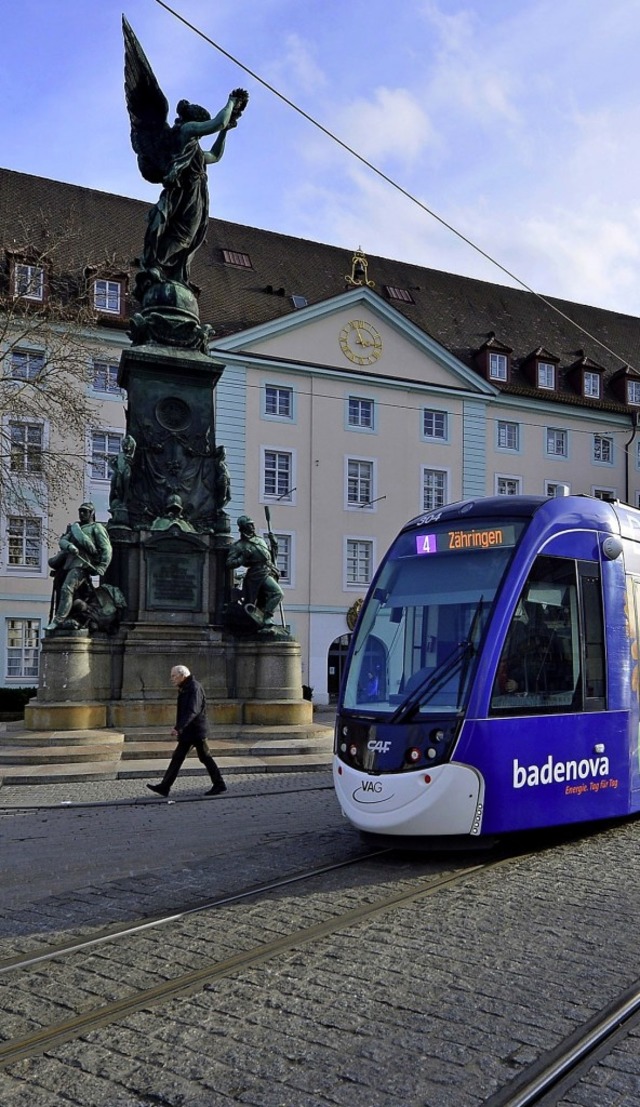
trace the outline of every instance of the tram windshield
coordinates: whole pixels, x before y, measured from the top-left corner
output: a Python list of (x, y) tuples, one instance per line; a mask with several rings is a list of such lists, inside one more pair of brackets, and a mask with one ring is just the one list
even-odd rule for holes
[(389, 552), (363, 610), (342, 694), (343, 708), (391, 716), (396, 722), (417, 714), (458, 712), (463, 706), (478, 647), (498, 589), (526, 520), (518, 519), (487, 522), (475, 520), (442, 522), (401, 534)]

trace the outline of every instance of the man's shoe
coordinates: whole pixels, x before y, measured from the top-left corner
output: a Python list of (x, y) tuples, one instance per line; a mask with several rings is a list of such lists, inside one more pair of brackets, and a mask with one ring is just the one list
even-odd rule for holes
[(227, 787), (223, 780), (221, 780), (212, 786), (212, 788), (205, 793), (208, 796), (214, 796), (222, 793), (226, 791)]
[(147, 784), (146, 787), (151, 791), (165, 798), (169, 795), (169, 790), (160, 785)]

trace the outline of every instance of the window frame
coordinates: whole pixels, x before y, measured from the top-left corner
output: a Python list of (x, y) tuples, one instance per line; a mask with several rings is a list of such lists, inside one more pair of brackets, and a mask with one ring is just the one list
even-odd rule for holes
[[(24, 347), (14, 347), (9, 353), (9, 364), (11, 379), (20, 383), (27, 383), (35, 381), (46, 368), (46, 355), (44, 350), (31, 349)], [(16, 363), (18, 359), (26, 359), (26, 372), (22, 374), (16, 372)], [(31, 362), (38, 362), (35, 371), (31, 371)]]
[[(615, 462), (614, 457), (614, 440), (613, 435), (594, 433), (592, 441), (592, 455), (591, 459), (593, 464), (610, 468), (614, 466)], [(598, 442), (604, 443), (608, 443), (609, 451), (609, 459), (596, 456)]]
[[(3, 520), (4, 548), (6, 552), (4, 557), (5, 571), (10, 576), (40, 577), (44, 575), (45, 564), (44, 547), (44, 519), (40, 516), (29, 516), (8, 510)], [(12, 563), (12, 540), (15, 544), (16, 532), (12, 533), (12, 521), (20, 521), (25, 524), (22, 529), (22, 534), (18, 536), (21, 542), (21, 560)], [(37, 547), (37, 564), (28, 564), (28, 552), (29, 544), (35, 543)], [(37, 529), (37, 534), (28, 534), (29, 524), (35, 525)]]
[[(446, 505), (450, 500), (450, 470), (445, 468), (435, 467), (424, 464), (421, 468), (421, 498), (422, 502), (421, 513), (424, 512), (437, 510)], [(443, 482), (444, 486), (442, 503), (439, 503), (427, 506), (425, 502), (426, 484), (426, 480), (427, 474), (437, 474), (443, 477)]]
[[(516, 453), (521, 453), (521, 436), (520, 423), (513, 420), (496, 419), (495, 435), (496, 449), (501, 452)], [(513, 431), (515, 439), (515, 445), (511, 445), (507, 444), (503, 445), (500, 442), (501, 431)]]
[[(40, 646), (42, 623), (41, 618), (28, 616), (6, 616), (4, 622), (5, 647), (4, 654), (5, 679), (10, 685), (17, 684), (24, 685), (26, 680), (38, 681), (39, 673)], [(19, 623), (29, 630), (28, 636), (22, 633), (20, 646), (10, 646), (11, 638), (10, 632), (12, 623)], [(20, 673), (10, 671), (10, 650), (21, 650)], [(35, 668), (35, 672), (27, 672), (29, 667), (26, 663), (28, 652), (32, 652), (35, 658), (35, 664), (30, 667)]]
[[(522, 493), (523, 478), (521, 476), (499, 473), (494, 473), (494, 485), (495, 495), (509, 496), (514, 495), (521, 495)], [(500, 492), (499, 487), (500, 481), (512, 481), (517, 486), (514, 492)]]
[[(373, 578), (375, 567), (375, 539), (369, 536), (344, 535), (343, 552), (343, 590), (347, 592), (362, 591), (367, 589)], [(355, 556), (350, 556), (350, 547), (367, 547), (369, 560), (368, 567), (368, 577), (367, 581), (359, 579), (349, 580), (349, 566), (352, 561), (356, 567), (361, 562), (356, 550), (354, 550)]]
[[(46, 272), (44, 266), (21, 260), (14, 259), (12, 277), (13, 299), (36, 303), (44, 303), (46, 296)], [(35, 294), (21, 290), (19, 286), (21, 270), (29, 270), (26, 282), (28, 289), (32, 284), (37, 274), (37, 290)]]
[[(345, 455), (344, 480), (344, 506), (346, 511), (375, 511), (377, 506), (374, 502), (377, 495), (377, 481), (376, 477), (377, 467), (377, 459), (349, 455)], [(368, 480), (369, 486), (369, 499), (353, 499), (350, 493), (352, 480), (357, 480), (358, 490), (364, 481)], [(359, 472), (357, 476), (349, 472), (351, 465), (368, 466), (369, 477), (365, 477)]]
[[(345, 405), (345, 429), (350, 432), (362, 433), (369, 434), (377, 432), (377, 406), (376, 401), (371, 397), (351, 392), (346, 396)], [(371, 421), (369, 425), (359, 422), (351, 421), (352, 404), (361, 405), (370, 404)]]
[[(10, 416), (7, 421), (9, 442), (9, 463), (10, 471), (28, 477), (37, 477), (42, 479), (44, 472), (44, 458), (46, 446), (46, 425), (43, 421), (26, 419)], [(23, 427), (25, 431), (24, 443), (21, 451), (25, 464), (21, 466), (14, 466), (14, 448), (13, 427)], [(39, 456), (40, 462), (36, 467), (32, 467), (28, 462), (30, 452), (27, 437), (29, 429), (36, 429), (40, 430), (40, 441), (34, 456)]]
[[(278, 446), (262, 445), (260, 459), (260, 502), (271, 504), (275, 503), (292, 506), (296, 504), (296, 450)], [(289, 468), (288, 494), (278, 492), (278, 467), (277, 462), (274, 470), (276, 475), (276, 492), (268, 493), (266, 489), (267, 463), (267, 456), (273, 453), (276, 457), (285, 456), (289, 458)]]
[[(290, 531), (279, 530), (272, 532), (278, 544), (278, 556), (276, 563), (278, 569), (280, 573), (279, 582), (282, 587), (291, 589), (295, 587), (294, 548), (294, 534)], [(282, 567), (280, 560), (282, 556), (283, 544), (287, 551), (285, 556), (288, 561), (288, 571)], [(269, 544), (269, 531), (263, 531), (262, 534), (265, 541)]]
[[(569, 456), (569, 432), (565, 428), (545, 426), (544, 451), (544, 456), (556, 460), (568, 460)], [(564, 438), (564, 451), (560, 452), (549, 449), (549, 439), (550, 435), (562, 435)]]
[[(92, 357), (91, 364), (92, 379), (91, 384), (92, 391), (101, 396), (106, 396), (116, 398), (124, 397), (125, 393), (123, 389), (117, 384), (117, 379), (119, 368), (118, 362), (111, 361), (107, 358), (96, 357)], [(97, 366), (103, 366), (106, 370), (106, 388), (102, 388), (96, 383), (97, 371)], [(115, 383), (113, 387), (110, 387), (109, 382), (111, 375), (109, 371), (115, 369)]]
[[(99, 314), (113, 318), (122, 318), (124, 314), (124, 283), (121, 278), (105, 277), (97, 276), (93, 278), (92, 287), (92, 301), (94, 310)], [(112, 309), (108, 305), (111, 292), (111, 288), (117, 289), (117, 310)], [(98, 285), (105, 285), (105, 306), (101, 306), (99, 302)]]
[[(536, 362), (536, 383), (538, 388), (545, 391), (556, 391), (557, 385), (557, 366), (552, 362), (541, 359)], [(543, 383), (542, 378), (543, 370), (550, 373), (552, 383)]]
[[(281, 423), (295, 423), (295, 391), (292, 385), (269, 381), (262, 384), (262, 395), (261, 414), (262, 418), (268, 421), (275, 421)], [(289, 402), (288, 406), (289, 410), (285, 413), (278, 411), (268, 411), (268, 400), (270, 391), (276, 392), (278, 401), (281, 394), (288, 395)]]
[[(113, 428), (93, 427), (89, 432), (88, 453), (88, 477), (91, 485), (103, 486), (112, 479), (109, 464), (109, 458), (115, 459), (120, 452), (122, 442), (126, 431)], [(95, 468), (97, 455), (104, 459), (104, 475), (95, 475)], [(95, 437), (102, 434), (105, 438), (105, 450), (95, 450)], [(108, 449), (110, 438), (117, 439), (117, 448), (114, 453)]]
[(496, 351), (488, 351), (487, 362), (487, 371), (488, 379), (505, 383), (508, 381), (508, 377), (509, 365), (507, 353)]
[[(446, 409), (436, 408), (424, 406), (421, 412), (421, 437), (423, 441), (432, 443), (445, 444), (450, 444), (450, 412)], [(442, 434), (436, 433), (436, 424), (438, 420), (442, 420)], [(427, 428), (427, 420), (431, 416), (433, 429), (430, 433)]]
[[(601, 399), (602, 385), (601, 374), (595, 371), (585, 369), (583, 372), (583, 397), (591, 399)], [(595, 392), (588, 386), (588, 382), (596, 386)]]

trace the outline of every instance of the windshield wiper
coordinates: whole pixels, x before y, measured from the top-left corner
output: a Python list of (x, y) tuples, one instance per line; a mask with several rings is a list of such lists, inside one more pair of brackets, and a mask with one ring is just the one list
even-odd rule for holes
[(469, 662), (476, 652), (473, 639), (484, 604), (484, 597), (481, 596), (471, 622), (467, 638), (458, 644), (446, 658), (412, 690), (391, 716), (390, 723), (395, 724), (407, 721), (411, 718), (421, 704), (428, 701), (454, 674), (459, 666), (462, 670), (459, 689), (462, 689), (468, 670)]

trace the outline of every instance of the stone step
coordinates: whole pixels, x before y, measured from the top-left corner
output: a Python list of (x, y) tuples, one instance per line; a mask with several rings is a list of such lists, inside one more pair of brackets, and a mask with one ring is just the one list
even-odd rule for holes
[(31, 748), (27, 747), (13, 747), (8, 750), (0, 746), (0, 774), (5, 775), (1, 772), (3, 766), (29, 765), (68, 764), (73, 764), (85, 762), (110, 762), (116, 765), (120, 759), (122, 747), (122, 741), (116, 745), (103, 745), (93, 744), (82, 747), (78, 746), (52, 746)]
[(121, 747), (124, 740), (124, 735), (122, 731), (106, 729), (75, 731), (29, 731), (17, 730), (0, 731), (0, 746), (5, 753), (13, 748), (34, 747), (32, 748), (88, 746), (92, 745)]
[[(332, 749), (332, 735), (324, 733), (310, 738), (303, 735), (298, 737), (284, 738), (238, 740), (208, 739), (209, 748), (214, 758), (240, 756), (273, 757), (291, 755), (300, 756), (306, 753), (317, 753)], [(122, 762), (141, 759), (169, 758), (175, 747), (175, 740), (168, 742), (127, 742), (122, 748), (120, 758)], [(198, 757), (193, 747), (189, 752), (188, 757)]]
[[(7, 785), (47, 783), (66, 783), (134, 778), (156, 778), (167, 764), (176, 743), (166, 728), (131, 728), (126, 732), (105, 729), (78, 731), (31, 731), (11, 724), (0, 730), (0, 783)], [(242, 773), (326, 770), (331, 764), (333, 740), (332, 718), (324, 716), (319, 722), (294, 726), (210, 726), (209, 747), (224, 773)], [(190, 775), (203, 774), (203, 768), (192, 749), (180, 773)]]

